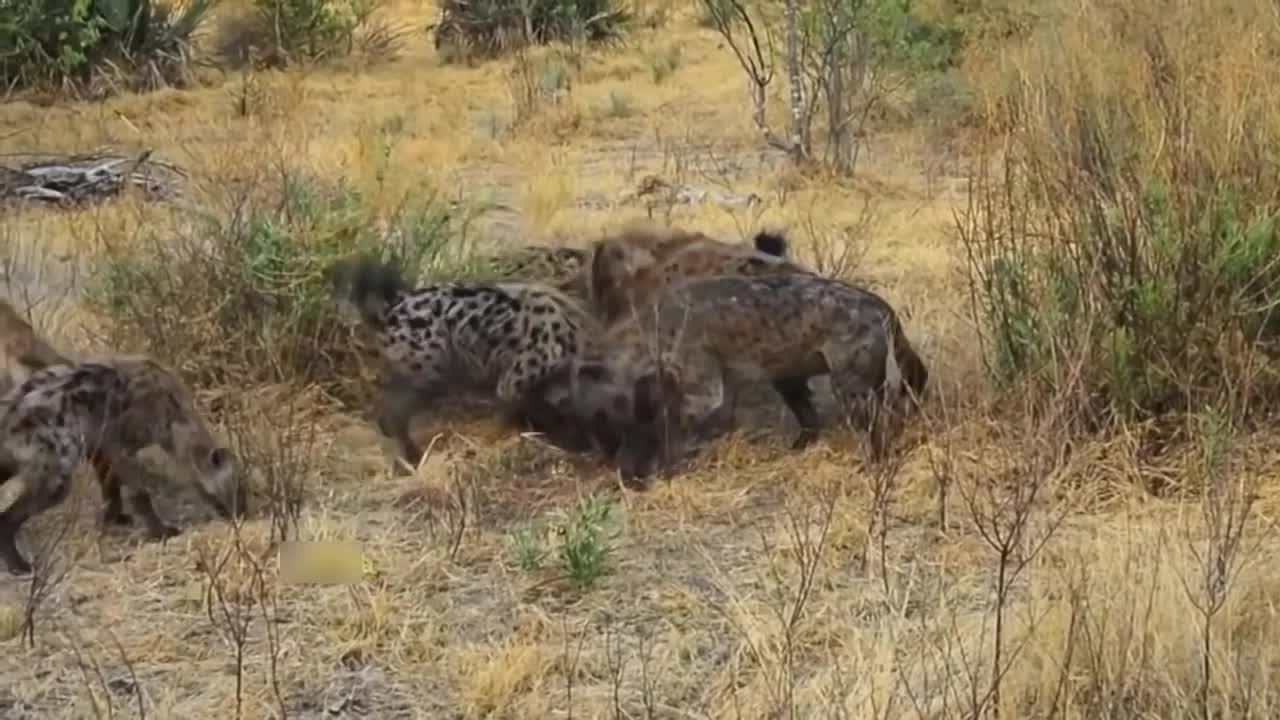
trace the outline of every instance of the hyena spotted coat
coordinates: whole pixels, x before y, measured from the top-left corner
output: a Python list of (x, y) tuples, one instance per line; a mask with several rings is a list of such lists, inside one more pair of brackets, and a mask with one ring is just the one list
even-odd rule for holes
[[(794, 415), (803, 430), (792, 446), (798, 449), (816, 440), (820, 424), (807, 380), (829, 374), (833, 393), (849, 421), (872, 432), (873, 450), (882, 451), (886, 441), (876, 420), (886, 403), (900, 399), (905, 390), (911, 405), (924, 395), (929, 373), (908, 340), (893, 309), (877, 294), (809, 273), (756, 276), (720, 276), (696, 279), (664, 290), (651, 308), (614, 325), (596, 353), (582, 355), (566, 372), (576, 420), (593, 429), (596, 446), (618, 463), (624, 479), (644, 477), (670, 456), (671, 446), (690, 431), (724, 431), (732, 422), (738, 391), (746, 382), (769, 381)], [(697, 407), (690, 392), (701, 372), (720, 382), (720, 399), (710, 411)]]
[(359, 311), (363, 321), (373, 332), (382, 367), (383, 396), (377, 421), (380, 431), (399, 442), (405, 459), (416, 464), (423, 452), (408, 434), (411, 418), (455, 387), (468, 386), (497, 398), (513, 421), (546, 433), (551, 441), (568, 449), (581, 448), (584, 440), (565, 434), (558, 424), (561, 415), (530, 390), (578, 354), (601, 330), (583, 306), (555, 289), (535, 283), (446, 283), (411, 289), (402, 279), (398, 268), (367, 257), (345, 262), (335, 273), (336, 286)]
[(160, 519), (144, 486), (145, 473), (135, 454), (157, 444), (187, 471), (197, 493), (224, 518), (244, 512), (244, 500), (234, 455), (215, 440), (195, 407), (188, 389), (173, 373), (145, 356), (112, 355), (38, 369), (0, 400), (0, 484), (12, 500), (0, 512), (0, 556), (13, 574), (30, 572), (30, 563), (17, 551), (16, 534), (28, 519), (62, 502), (68, 494), (75, 469), (88, 459), (97, 471), (105, 503), (104, 520), (114, 523), (128, 523), (122, 490), (134, 516), (144, 522), (151, 538), (172, 537), (180, 532)]

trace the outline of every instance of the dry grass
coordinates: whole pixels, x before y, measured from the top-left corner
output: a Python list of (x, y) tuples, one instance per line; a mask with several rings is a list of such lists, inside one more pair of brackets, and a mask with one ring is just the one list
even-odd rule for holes
[[(761, 224), (788, 227), (800, 257), (814, 264), (849, 242), (866, 249), (849, 273), (898, 306), (937, 388), (898, 468), (869, 467), (852, 435), (836, 432), (802, 454), (787, 451), (784, 437), (724, 439), (675, 480), (644, 494), (623, 493), (605, 472), (526, 438), (503, 436), (490, 421), (436, 420), (420, 432), (438, 439), (428, 460), (410, 477), (393, 476), (383, 442), (369, 423), (311, 388), (206, 388), (200, 395), (242, 453), (253, 459), (259, 507), (282, 482), (306, 491), (296, 535), (305, 540), (354, 539), (364, 548), (364, 582), (350, 587), (291, 586), (278, 582), (272, 556), (273, 519), (259, 516), (238, 529), (191, 514), (186, 532), (163, 546), (96, 527), (97, 491), (86, 476), (63, 508), (28, 524), (31, 539), (73, 528), (57, 552), (71, 564), (39, 612), (34, 648), (17, 638), (29, 583), (0, 578), (0, 716), (201, 718), (338, 717), (880, 718), (1063, 717), (1276, 717), (1280, 695), (1274, 524), (1280, 493), (1264, 473), (1280, 463), (1280, 436), (1268, 431), (1234, 437), (1230, 464), (1207, 468), (1195, 445), (1155, 455), (1132, 433), (1075, 443), (1066, 456), (1051, 426), (990, 411), (951, 223), (965, 201), (963, 180), (942, 173), (924, 134), (909, 130), (874, 134), (854, 180), (799, 173), (759, 148), (737, 63), (684, 4), (641, 2), (640, 15), (668, 23), (637, 34), (629, 49), (567, 64), (572, 89), (515, 123), (510, 62), (442, 65), (424, 36), (409, 40), (401, 57), (385, 64), (237, 74), (199, 89), (119, 97), (100, 104), (42, 107), (12, 101), (0, 108), (0, 150), (78, 151), (107, 144), (152, 148), (193, 175), (188, 204), (221, 207), (234, 188), (268, 186), (281, 165), (348, 179), (375, 209), (389, 209), (421, 183), (487, 198), (502, 209), (480, 227), (489, 241), (581, 244), (647, 211), (618, 201), (646, 175), (763, 197), (762, 208), (675, 207), (670, 219), (731, 239), (746, 238)], [(0, 239), (22, 266), (46, 272), (63, 253), (85, 263), (101, 244), (178, 222), (165, 210), (128, 198), (95, 209), (6, 213)], [(615, 526), (605, 571), (587, 586), (573, 581), (557, 553), (568, 543), (561, 517), (591, 495), (611, 497)], [(1257, 495), (1225, 585), (1205, 584), (1204, 548), (1223, 548), (1221, 513), (1244, 505), (1238, 486)], [(974, 55), (966, 69), (983, 98), (1005, 98), (1006, 63), (1028, 63), (1042, 42)], [(61, 343), (91, 349), (95, 319), (70, 300), (36, 308), (36, 324)], [(1094, 39), (1077, 18), (1054, 51), (1086, 56)], [(388, 16), (417, 28), (435, 20), (434, 8), (402, 2)], [(1227, 78), (1243, 78), (1264, 59), (1233, 56), (1213, 68)], [(542, 562), (523, 565), (517, 537), (545, 546)], [(1021, 513), (1018, 534), (1002, 561), (996, 536)], [(680, 57), (657, 83), (651, 63), (677, 45)], [(1206, 0), (1178, 0), (1183, 20), (1209, 7)], [(1095, 71), (1127, 83), (1132, 77), (1102, 64)], [(554, 52), (543, 50), (520, 61), (540, 64)]]

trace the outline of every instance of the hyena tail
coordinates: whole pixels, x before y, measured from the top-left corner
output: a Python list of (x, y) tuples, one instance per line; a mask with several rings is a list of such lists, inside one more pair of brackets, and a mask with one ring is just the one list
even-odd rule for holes
[(362, 255), (339, 262), (333, 269), (332, 280), (336, 291), (357, 308), (364, 322), (374, 327), (381, 327), (387, 308), (394, 304), (407, 287), (400, 267), (395, 262), (384, 262), (371, 255)]
[(754, 236), (753, 243), (757, 250), (763, 253), (781, 258), (786, 256), (788, 247), (788, 242), (784, 234), (778, 231), (761, 230)]

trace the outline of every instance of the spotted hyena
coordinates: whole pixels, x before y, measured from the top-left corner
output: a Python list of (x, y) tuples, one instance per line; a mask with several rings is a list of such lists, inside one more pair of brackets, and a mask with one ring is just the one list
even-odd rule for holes
[(95, 467), (105, 502), (104, 520), (114, 524), (129, 524), (121, 491), (128, 496), (131, 513), (145, 523), (149, 536), (158, 539), (175, 536), (180, 532), (160, 519), (142, 480), (147, 476), (135, 454), (157, 444), (188, 472), (197, 493), (224, 518), (243, 512), (244, 502), (234, 455), (215, 440), (195, 407), (190, 392), (172, 372), (145, 356), (111, 355), (38, 369), (0, 401), (0, 483), (10, 486), (6, 495), (15, 499), (0, 513), (0, 554), (13, 574), (30, 572), (30, 565), (17, 550), (16, 535), (26, 520), (66, 499), (75, 469), (86, 459)]
[[(700, 278), (668, 288), (658, 297), (651, 312), (637, 313), (611, 328), (597, 353), (583, 355), (566, 371), (575, 418), (592, 430), (595, 446), (616, 462), (625, 480), (648, 476), (690, 432), (724, 431), (731, 425), (739, 389), (750, 381), (769, 381), (802, 427), (792, 447), (800, 449), (817, 439), (820, 424), (807, 380), (817, 375), (830, 375), (833, 393), (849, 420), (871, 430), (874, 450), (883, 451), (886, 439), (877, 418), (885, 404), (909, 387), (911, 406), (923, 396), (929, 373), (906, 337), (894, 310), (874, 293), (811, 273)], [(700, 379), (719, 381), (719, 400), (700, 407), (692, 390)]]
[(584, 306), (549, 286), (531, 283), (448, 283), (410, 289), (395, 266), (367, 257), (347, 261), (338, 267), (334, 278), (338, 290), (359, 310), (363, 322), (372, 330), (382, 367), (383, 396), (377, 421), (380, 431), (399, 442), (405, 459), (416, 463), (423, 452), (408, 435), (411, 418), (453, 388), (469, 387), (498, 399), (508, 419), (546, 433), (551, 441), (569, 450), (584, 446), (556, 424), (559, 414), (529, 390), (577, 354), (600, 330)]
[(32, 327), (9, 302), (0, 299), (0, 394), (21, 383), (34, 371), (47, 366), (68, 363), (67, 359), (36, 333)]
[(779, 233), (764, 231), (757, 233), (751, 245), (722, 242), (699, 233), (643, 225), (629, 227), (617, 235), (604, 240), (593, 249), (590, 266), (586, 269), (588, 293), (592, 305), (605, 324), (611, 324), (647, 303), (667, 286), (689, 279), (717, 275), (759, 275), (777, 273), (801, 273), (807, 270), (788, 259), (786, 238)]

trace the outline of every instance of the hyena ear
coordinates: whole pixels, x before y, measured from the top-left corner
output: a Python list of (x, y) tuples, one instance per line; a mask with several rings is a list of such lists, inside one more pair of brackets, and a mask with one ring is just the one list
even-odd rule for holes
[(208, 460), (210, 467), (216, 470), (229, 466), (233, 461), (232, 453), (229, 449), (222, 447), (215, 447), (208, 453)]

